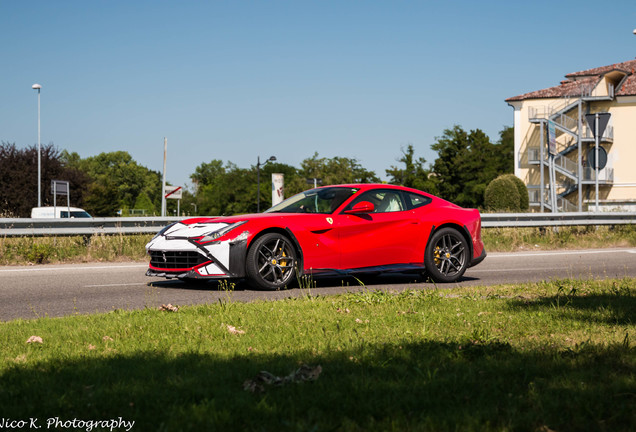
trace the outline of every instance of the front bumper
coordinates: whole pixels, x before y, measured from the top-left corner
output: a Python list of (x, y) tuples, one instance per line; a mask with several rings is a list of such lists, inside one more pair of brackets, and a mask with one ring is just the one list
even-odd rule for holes
[(195, 270), (191, 270), (183, 272), (166, 271), (158, 269), (149, 268), (146, 272), (146, 276), (163, 278), (170, 279), (219, 279), (228, 278), (232, 276), (219, 274), (215, 275), (208, 275), (204, 276)]
[(170, 279), (208, 279), (241, 278), (245, 276), (246, 240), (217, 242), (203, 245), (188, 239), (175, 239), (157, 238), (147, 245), (147, 249), (151, 259), (146, 275), (154, 277), (162, 277)]

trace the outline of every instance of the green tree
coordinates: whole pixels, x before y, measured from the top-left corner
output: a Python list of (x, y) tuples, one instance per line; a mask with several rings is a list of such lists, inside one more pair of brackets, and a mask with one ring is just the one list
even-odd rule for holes
[[(205, 163), (199, 166), (191, 177), (197, 186), (195, 202), (197, 206), (197, 212), (202, 215), (219, 216), (256, 212), (256, 175), (249, 169), (240, 168), (231, 162), (227, 162), (224, 167), (215, 160), (210, 163)], [(209, 170), (210, 166), (215, 169)]]
[(456, 124), (452, 129), (446, 129), (442, 137), (438, 137), (431, 148), (437, 152), (438, 156), (433, 166), (434, 173), (439, 195), (444, 198), (464, 207), (484, 207), (484, 193), (488, 184), (500, 174), (504, 173), (511, 167), (509, 162), (513, 155), (509, 148), (508, 136), (512, 133), (508, 130), (502, 131), (499, 144), (493, 144), (485, 133), (478, 129), (467, 132)]
[(322, 180), (322, 185), (361, 183), (374, 183), (380, 181), (376, 174), (372, 171), (367, 170), (363, 168), (357, 159), (344, 157), (320, 158), (316, 151), (313, 156), (302, 161), (301, 168), (299, 173), (302, 178), (309, 179), (318, 179)]
[(116, 188), (114, 184), (107, 181), (107, 179), (99, 182), (93, 182), (89, 185), (84, 208), (94, 216), (115, 216), (120, 208)]
[(86, 199), (86, 210), (97, 216), (116, 216), (118, 209), (125, 209), (134, 208), (137, 197), (143, 192), (147, 194), (156, 209), (161, 206), (161, 186), (162, 182), (160, 173), (139, 165), (130, 154), (124, 151), (116, 151), (82, 159), (75, 153), (64, 152), (63, 157), (68, 165), (85, 173), (91, 180), (91, 185), (88, 190), (88, 195)]
[[(213, 160), (213, 161), (199, 165), (191, 177), (196, 186), (193, 203), (197, 205), (197, 213), (201, 215), (228, 215), (248, 213), (253, 213), (257, 211), (258, 177), (257, 166), (252, 166), (248, 169), (241, 168), (228, 161), (224, 166), (221, 160)], [(287, 197), (302, 190), (302, 183), (295, 167), (279, 163), (268, 163), (260, 167), (260, 206), (261, 210), (269, 208), (271, 204), (271, 173), (283, 173), (285, 181), (285, 196)]]
[[(0, 199), (1, 213), (6, 216), (23, 217), (30, 217), (31, 208), (38, 206), (38, 149), (36, 145), (19, 150), (14, 143), (1, 142), (0, 147)], [(41, 146), (41, 201), (43, 206), (52, 205), (54, 201), (51, 188), (51, 180), (60, 180), (69, 182), (71, 206), (83, 207), (89, 180), (83, 173), (76, 169), (65, 165), (58, 149), (52, 144)], [(57, 196), (57, 201), (66, 204), (66, 197)]]
[(134, 209), (137, 210), (144, 211), (146, 215), (154, 215), (157, 213), (155, 207), (155, 206), (146, 190), (142, 190), (135, 200)]
[[(228, 161), (224, 166), (221, 160), (213, 160), (208, 163), (203, 163), (197, 167), (191, 177), (195, 186), (194, 199), (191, 204), (197, 204), (197, 214), (218, 215), (228, 215), (257, 212), (257, 166), (252, 166), (248, 169), (241, 168)], [(357, 160), (343, 157), (321, 158), (317, 153), (303, 161), (300, 170), (292, 166), (280, 163), (268, 163), (260, 166), (260, 208), (265, 209), (271, 207), (271, 174), (282, 173), (285, 181), (284, 192), (286, 198), (314, 186), (306, 180), (315, 178), (320, 179), (323, 185), (331, 184), (377, 182), (378, 178), (374, 173), (363, 168)]]
[(458, 198), (463, 188), (464, 177), (460, 170), (463, 169), (463, 166), (469, 144), (468, 134), (459, 126), (455, 125), (452, 129), (445, 129), (442, 137), (437, 139), (431, 148), (437, 152), (438, 156), (433, 165), (438, 193), (443, 198), (464, 206), (464, 204), (458, 202)]
[(425, 168), (426, 160), (421, 157), (415, 159), (414, 154), (414, 148), (412, 144), (409, 144), (406, 149), (402, 149), (402, 157), (397, 160), (405, 165), (403, 169), (392, 165), (390, 169), (386, 169), (386, 173), (390, 178), (389, 183), (413, 188), (425, 191), (433, 194), (437, 193), (435, 182), (430, 179), (431, 169)]
[(496, 155), (498, 155), (498, 164), (497, 171), (500, 173), (514, 173), (514, 127), (504, 127), (499, 133), (500, 137), (497, 143), (497, 148)]
[(195, 168), (195, 171), (190, 177), (196, 186), (203, 186), (212, 184), (216, 181), (218, 181), (221, 176), (225, 175), (226, 172), (222, 161), (215, 159), (208, 163), (203, 163)]
[(194, 194), (192, 202), (187, 203), (192, 207), (196, 206), (196, 213), (199, 215), (211, 215), (209, 216), (223, 215), (221, 209), (225, 207), (221, 200), (221, 196), (223, 189), (223, 184), (226, 173), (226, 169), (221, 160), (214, 159), (208, 163), (204, 162), (195, 168), (195, 172), (190, 177), (194, 186)]

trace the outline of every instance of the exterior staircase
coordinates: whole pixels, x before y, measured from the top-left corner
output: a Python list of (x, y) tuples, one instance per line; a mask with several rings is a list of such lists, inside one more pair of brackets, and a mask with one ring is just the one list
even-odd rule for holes
[[(542, 109), (529, 108), (529, 121), (538, 125), (543, 124), (546, 136), (541, 137), (541, 144), (544, 148), (542, 161), (541, 154), (541, 148), (527, 148), (528, 164), (539, 165), (540, 169), (548, 171), (550, 164), (547, 139), (548, 122), (553, 122), (557, 137), (557, 148), (558, 152), (554, 157), (555, 185), (549, 185), (548, 174), (544, 175), (548, 188), (556, 195), (554, 202), (550, 200), (550, 193), (535, 193), (534, 197), (539, 199), (539, 205), (551, 211), (581, 211), (581, 196), (577, 205), (567, 198), (574, 193), (582, 190), (583, 185), (591, 185), (596, 183), (596, 171), (588, 166), (578, 166), (579, 157), (583, 160), (588, 148), (593, 148), (595, 140), (593, 135), (585, 120), (582, 110), (584, 104), (596, 100), (607, 100), (613, 97), (613, 89), (610, 89), (609, 95), (600, 97), (591, 96), (589, 92), (575, 98), (564, 98), (558, 103)], [(613, 169), (609, 166), (599, 172), (599, 184), (613, 184)], [(608, 125), (600, 141), (607, 144), (613, 142), (613, 128)], [(558, 208), (552, 209), (555, 200)], [(581, 155), (577, 155), (580, 147)], [(545, 184), (541, 186), (545, 192)], [(567, 137), (564, 143), (563, 135)]]

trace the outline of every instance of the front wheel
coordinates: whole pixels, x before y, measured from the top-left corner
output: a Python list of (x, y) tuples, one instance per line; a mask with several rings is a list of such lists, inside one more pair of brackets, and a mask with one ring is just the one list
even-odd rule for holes
[(424, 262), (427, 273), (435, 282), (455, 282), (463, 275), (468, 266), (469, 257), (470, 253), (466, 239), (456, 229), (450, 228), (444, 228), (435, 232), (432, 237), (425, 253)]
[(294, 278), (296, 271), (297, 260), (295, 248), (288, 238), (281, 234), (277, 233), (268, 233), (257, 239), (248, 250), (246, 262), (246, 270), (250, 283), (255, 287), (261, 289), (275, 290), (286, 287)]

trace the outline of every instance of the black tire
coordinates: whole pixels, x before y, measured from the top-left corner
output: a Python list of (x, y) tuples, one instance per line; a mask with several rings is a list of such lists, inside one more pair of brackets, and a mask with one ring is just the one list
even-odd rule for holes
[(278, 233), (268, 233), (255, 240), (248, 250), (246, 261), (246, 271), (250, 284), (257, 289), (275, 290), (284, 288), (295, 279), (297, 263), (297, 254), (293, 244), (286, 236)]
[(442, 228), (434, 233), (429, 243), (425, 253), (424, 262), (427, 274), (430, 278), (437, 282), (447, 283), (456, 281), (462, 277), (467, 268), (470, 257), (470, 252), (468, 244), (463, 235), (455, 229), (451, 228)]

